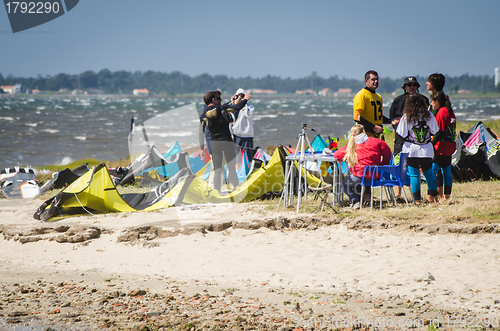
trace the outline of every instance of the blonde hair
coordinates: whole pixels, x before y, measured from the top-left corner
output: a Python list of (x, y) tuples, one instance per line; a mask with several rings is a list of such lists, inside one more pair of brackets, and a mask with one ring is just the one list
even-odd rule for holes
[(357, 155), (355, 145), (355, 136), (365, 133), (363, 125), (357, 124), (350, 129), (351, 136), (348, 142), (346, 149), (346, 153), (343, 159), (343, 161), (347, 162), (349, 167), (352, 167), (358, 163)]

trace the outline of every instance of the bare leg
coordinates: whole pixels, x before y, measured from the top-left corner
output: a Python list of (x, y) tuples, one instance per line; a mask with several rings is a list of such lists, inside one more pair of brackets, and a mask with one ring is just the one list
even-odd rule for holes
[(444, 190), (443, 186), (438, 186), (438, 196), (441, 201), (444, 197)]

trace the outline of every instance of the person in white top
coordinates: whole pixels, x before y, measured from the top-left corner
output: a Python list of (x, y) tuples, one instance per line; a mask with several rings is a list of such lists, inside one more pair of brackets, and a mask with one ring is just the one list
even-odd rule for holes
[[(231, 131), (233, 135), (233, 140), (241, 149), (245, 149), (247, 153), (248, 160), (251, 162), (255, 153), (253, 144), (254, 130), (253, 122), (254, 106), (247, 102), (244, 108), (240, 110), (235, 121), (231, 124)], [(245, 95), (245, 91), (243, 89), (239, 88), (231, 99), (233, 104), (238, 104), (243, 99)]]
[(402, 153), (409, 153), (408, 160), (408, 169), (410, 180), (410, 185), (415, 203), (419, 204), (421, 199), (420, 184), (420, 168), (426, 179), (428, 187), (428, 202), (437, 202), (438, 193), (435, 175), (432, 170), (432, 162), (434, 155), (434, 149), (430, 138), (440, 130), (434, 116), (428, 109), (428, 104), (422, 95), (418, 93), (414, 93), (407, 96), (404, 113), (400, 121), (396, 131), (405, 141), (402, 149)]

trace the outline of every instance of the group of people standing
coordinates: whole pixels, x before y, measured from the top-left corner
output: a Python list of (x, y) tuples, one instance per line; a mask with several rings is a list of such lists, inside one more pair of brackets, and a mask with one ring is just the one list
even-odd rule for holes
[(207, 149), (212, 158), (213, 176), (213, 185), (214, 189), (221, 190), (224, 161), (227, 166), (228, 177), (228, 181), (234, 188), (240, 184), (236, 172), (236, 160), (237, 154), (242, 150), (246, 151), (250, 161), (253, 157), (254, 153), (253, 144), (253, 118), (254, 106), (248, 102), (251, 98), (251, 94), (240, 88), (236, 92), (232, 97), (230, 102), (222, 104), (221, 91), (215, 91), (207, 92), (204, 97), (205, 106), (200, 118), (202, 129), (204, 133), (207, 144)]
[[(379, 85), (378, 72), (370, 70), (365, 75), (365, 87), (356, 94), (353, 100), (353, 118), (357, 124), (351, 128), (351, 136), (347, 145), (333, 153), (335, 158), (348, 163), (351, 173), (343, 182), (343, 188), (353, 208), (359, 207), (361, 190), (360, 185), (365, 166), (389, 164), (393, 155), (395, 160), (400, 153), (408, 153), (408, 170), (412, 194), (415, 202), (420, 205), (422, 198), (420, 187), (421, 171), (425, 177), (428, 186), (427, 201), (434, 202), (450, 198), (452, 189), (451, 158), (455, 151), (456, 119), (448, 96), (442, 91), (445, 84), (445, 78), (442, 74), (436, 73), (429, 76), (426, 84), (431, 100), (419, 93), (420, 84), (414, 76), (407, 76), (402, 85), (404, 93), (396, 98), (391, 105), (389, 118), (383, 115), (383, 99), (376, 91)], [(254, 107), (249, 102), (252, 95), (239, 88), (228, 103), (223, 104), (220, 90), (207, 92), (204, 97), (205, 107), (200, 117), (208, 151), (212, 157), (213, 187), (220, 191), (221, 187), (224, 161), (227, 166), (228, 181), (234, 188), (240, 184), (236, 172), (236, 158), (240, 151), (245, 150), (250, 161), (254, 156), (253, 138), (253, 117)], [(393, 153), (384, 140), (383, 124), (392, 124), (395, 131), (395, 139)], [(401, 195), (401, 187), (396, 194)]]
[[(456, 120), (449, 97), (442, 91), (445, 84), (445, 79), (444, 75), (437, 73), (430, 75), (426, 83), (431, 100), (419, 93), (420, 84), (414, 76), (407, 76), (402, 86), (404, 93), (396, 98), (391, 105), (389, 118), (383, 115), (383, 106), (382, 97), (375, 91), (378, 87), (378, 75), (376, 71), (368, 71), (365, 75), (365, 87), (354, 96), (353, 103), (353, 117), (356, 124), (351, 130), (351, 137), (347, 145), (334, 153), (334, 157), (340, 160), (347, 161), (352, 172), (343, 182), (343, 190), (348, 196), (352, 207), (358, 207), (360, 199), (360, 184), (363, 174), (364, 166), (369, 165), (382, 165), (389, 164), (391, 155), (390, 149), (384, 141), (383, 124), (392, 124), (395, 131), (395, 138), (393, 156), (397, 157), (401, 153), (408, 153), (408, 170), (413, 198), (417, 204), (421, 204), (420, 171), (425, 176), (428, 188), (427, 201), (434, 203), (446, 199), (450, 199), (452, 189), (451, 158), (456, 149)], [(399, 196), (401, 188), (395, 193)]]

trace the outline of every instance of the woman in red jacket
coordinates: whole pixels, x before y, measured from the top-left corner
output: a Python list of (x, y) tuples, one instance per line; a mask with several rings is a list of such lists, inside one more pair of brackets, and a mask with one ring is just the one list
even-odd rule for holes
[(365, 166), (372, 165), (385, 165), (389, 164), (391, 157), (391, 151), (388, 145), (383, 141), (379, 139), (367, 136), (362, 125), (356, 124), (350, 130), (351, 136), (347, 145), (336, 151), (333, 155), (339, 161), (347, 161), (351, 174), (343, 180), (342, 184), (344, 193), (348, 196), (351, 208), (359, 208), (361, 189), (360, 185)]
[(452, 188), (451, 162), (452, 156), (456, 149), (456, 118), (451, 106), (448, 96), (444, 92), (440, 91), (431, 95), (431, 104), (433, 108), (437, 110), (436, 119), (439, 129), (438, 133), (433, 138), (432, 143), (434, 146), (435, 153), (433, 161), (432, 170), (436, 175), (442, 172), (442, 176), (437, 176), (437, 183), (438, 195), (440, 199), (450, 199)]

